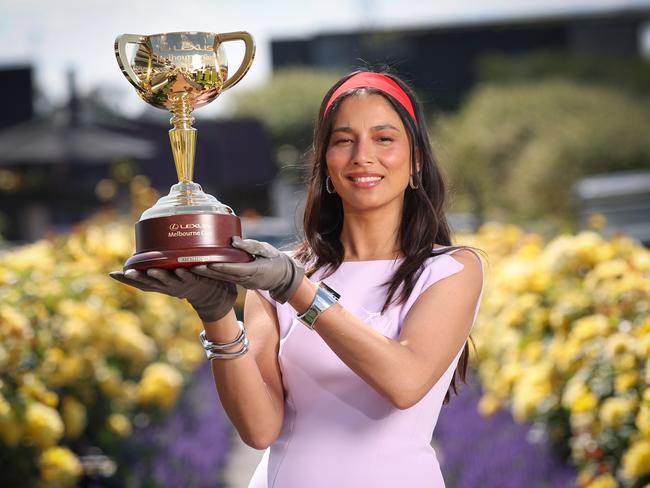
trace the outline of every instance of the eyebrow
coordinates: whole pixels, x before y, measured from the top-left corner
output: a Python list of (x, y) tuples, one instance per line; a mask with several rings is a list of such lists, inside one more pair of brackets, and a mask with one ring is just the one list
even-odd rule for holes
[[(399, 131), (399, 129), (391, 124), (382, 124), (375, 126), (371, 127), (372, 132), (373, 131), (378, 131), (386, 129), (390, 129), (392, 130)], [(348, 126), (342, 126), (336, 128), (332, 130), (332, 133), (341, 132), (353, 132), (352, 128)]]

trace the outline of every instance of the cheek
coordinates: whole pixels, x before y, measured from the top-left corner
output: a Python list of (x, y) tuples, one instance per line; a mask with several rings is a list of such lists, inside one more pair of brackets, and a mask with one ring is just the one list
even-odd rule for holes
[(326, 164), (329, 171), (331, 175), (335, 174), (344, 167), (347, 162), (349, 158), (347, 152), (344, 148), (340, 148), (332, 147), (326, 151), (325, 158)]
[(397, 145), (386, 149), (383, 160), (385, 165), (389, 168), (391, 172), (400, 174), (403, 172), (410, 175), (410, 155), (408, 146), (397, 146)]

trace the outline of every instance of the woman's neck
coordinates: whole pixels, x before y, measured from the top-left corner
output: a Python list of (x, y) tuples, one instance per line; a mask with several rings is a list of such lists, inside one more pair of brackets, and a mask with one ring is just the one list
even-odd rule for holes
[(345, 211), (342, 231), (340, 237), (344, 252), (344, 260), (348, 261), (357, 260), (368, 260), (395, 259), (401, 255), (399, 239), (399, 226), (401, 219), (401, 209), (392, 208), (392, 210), (362, 211), (364, 212)]

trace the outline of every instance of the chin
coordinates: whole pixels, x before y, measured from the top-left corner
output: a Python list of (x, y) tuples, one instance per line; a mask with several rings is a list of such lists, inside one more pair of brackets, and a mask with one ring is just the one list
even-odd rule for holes
[(386, 206), (390, 204), (390, 200), (383, 198), (371, 197), (359, 198), (355, 196), (354, 198), (343, 199), (344, 204), (344, 208), (357, 211), (367, 211), (379, 209)]

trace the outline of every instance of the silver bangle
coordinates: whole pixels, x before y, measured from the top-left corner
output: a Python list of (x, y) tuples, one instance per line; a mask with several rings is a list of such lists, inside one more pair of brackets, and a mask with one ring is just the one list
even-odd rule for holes
[(241, 321), (237, 321), (239, 328), (239, 333), (237, 337), (232, 341), (225, 343), (212, 342), (208, 340), (204, 329), (199, 335), (201, 344), (205, 350), (222, 350), (227, 349), (236, 345), (243, 341), (245, 336), (245, 329), (243, 324)]
[[(206, 357), (209, 359), (230, 359), (238, 357), (246, 353), (249, 348), (249, 342), (245, 330), (244, 325), (241, 321), (237, 321), (240, 331), (237, 337), (232, 341), (226, 343), (214, 342), (208, 340), (204, 329), (199, 335), (200, 341), (202, 346), (206, 352)], [(243, 344), (241, 350), (230, 352), (221, 352), (227, 349), (231, 348), (239, 344)]]
[(208, 360), (217, 359), (233, 359), (241, 356), (247, 353), (249, 349), (249, 341), (245, 336), (242, 347), (240, 350), (232, 352), (221, 352), (206, 350), (206, 356)]

